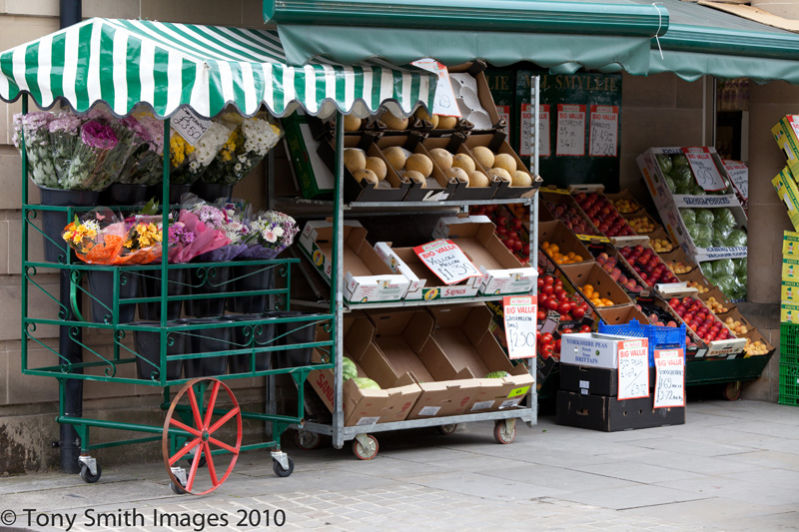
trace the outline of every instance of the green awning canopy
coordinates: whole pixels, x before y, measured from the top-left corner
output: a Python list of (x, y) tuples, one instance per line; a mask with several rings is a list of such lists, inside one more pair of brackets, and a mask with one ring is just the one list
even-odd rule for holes
[(281, 44), (275, 31), (168, 23), (138, 20), (117, 20), (94, 18), (0, 53), (0, 99), (13, 102), (23, 93), (29, 93), (40, 107), (49, 108), (60, 99), (81, 113), (100, 101), (106, 102), (117, 115), (126, 115), (140, 102), (149, 104), (159, 117), (167, 117), (186, 104), (203, 117), (214, 116), (230, 103), (245, 115), (253, 115), (264, 105), (276, 116), (282, 116), (300, 107), (312, 115), (328, 116), (338, 110), (363, 116), (374, 112), (383, 104), (395, 113), (410, 114), (420, 103), (431, 109), (435, 90), (435, 76), (419, 70), (404, 70), (381, 65), (343, 66), (328, 64), (310, 64), (298, 67), (287, 65)]

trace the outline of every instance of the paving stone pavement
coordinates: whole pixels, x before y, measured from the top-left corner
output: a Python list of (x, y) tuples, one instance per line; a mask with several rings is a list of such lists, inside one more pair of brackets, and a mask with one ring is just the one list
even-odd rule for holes
[(309, 451), (286, 447), (295, 460), (295, 472), (288, 478), (276, 478), (267, 452), (244, 453), (227, 482), (212, 494), (198, 497), (171, 493), (161, 464), (132, 464), (107, 468), (97, 484), (84, 484), (77, 475), (35, 474), (0, 479), (0, 524), (35, 530), (194, 530), (264, 530), (268, 516), (271, 528), (334, 530), (611, 530), (799, 530), (799, 409), (756, 401), (689, 403), (686, 425), (613, 433), (603, 433), (555, 425), (551, 418), (542, 418), (535, 427), (519, 426), (517, 440), (511, 445), (494, 444), (489, 423), (473, 423), (446, 437), (428, 429), (379, 434), (381, 452), (374, 461), (357, 461), (347, 447), (339, 451), (328, 446)]

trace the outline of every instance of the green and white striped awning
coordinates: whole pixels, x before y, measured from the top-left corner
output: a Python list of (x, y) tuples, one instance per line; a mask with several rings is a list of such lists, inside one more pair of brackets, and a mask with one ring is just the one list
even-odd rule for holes
[(29, 93), (40, 107), (48, 108), (60, 100), (68, 102), (76, 111), (83, 112), (99, 101), (105, 101), (117, 115), (126, 115), (139, 103), (148, 103), (159, 117), (168, 117), (181, 106), (188, 105), (201, 116), (212, 117), (229, 104), (235, 105), (241, 113), (248, 116), (256, 113), (263, 103), (275, 116), (284, 116), (300, 106), (309, 114), (325, 117), (338, 111), (366, 116), (384, 105), (395, 113), (410, 114), (420, 103), (432, 108), (436, 78), (425, 72), (378, 65), (350, 66), (316, 64), (297, 67), (285, 65), (285, 55), (276, 31), (144, 21), (93, 18), (33, 41), (0, 53), (0, 99), (13, 102), (23, 93)]

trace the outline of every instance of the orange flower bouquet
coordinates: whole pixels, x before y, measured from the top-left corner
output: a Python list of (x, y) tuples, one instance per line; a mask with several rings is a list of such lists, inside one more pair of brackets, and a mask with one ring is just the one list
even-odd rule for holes
[(80, 260), (89, 264), (109, 265), (146, 264), (159, 260), (161, 256), (162, 229), (160, 216), (139, 214), (123, 219), (108, 209), (96, 209), (80, 217), (76, 216), (74, 220), (63, 229), (62, 237), (72, 248)]

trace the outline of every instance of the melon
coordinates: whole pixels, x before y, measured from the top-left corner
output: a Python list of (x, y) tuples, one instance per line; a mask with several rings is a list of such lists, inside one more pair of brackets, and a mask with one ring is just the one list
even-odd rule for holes
[(510, 376), (509, 372), (503, 370), (500, 370), (496, 371), (492, 371), (486, 374), (484, 378), (502, 378)]
[(522, 171), (518, 170), (513, 173), (512, 178), (512, 186), (527, 187), (532, 186), (533, 179), (529, 173)]
[(500, 153), (495, 156), (494, 163), (490, 166), (501, 168), (507, 171), (511, 176), (517, 169), (517, 165), (516, 161), (512, 155), (505, 153)]
[(441, 148), (435, 148), (430, 151), (430, 156), (441, 169), (445, 171), (445, 172), (451, 168), (453, 163), (453, 155), (445, 149)]
[(353, 176), (359, 183), (366, 180), (366, 183), (376, 186), (378, 185), (379, 180), (376, 174), (371, 170), (364, 168), (353, 172)]
[(489, 170), (488, 173), (492, 178), (499, 181), (503, 181), (508, 183), (512, 183), (512, 179), (511, 175), (508, 171), (503, 168), (499, 167), (494, 167)]
[(356, 148), (347, 148), (344, 150), (343, 159), (344, 165), (353, 175), (355, 172), (366, 168), (366, 156), (363, 150)]
[(403, 130), (407, 129), (409, 122), (409, 118), (401, 118), (397, 117), (388, 111), (386, 111), (381, 114), (379, 118), (389, 129), (396, 130)]
[(487, 176), (483, 173), (477, 170), (470, 172), (469, 175), (469, 187), (489, 187), (489, 180)]
[(425, 110), (425, 109), (421, 107), (416, 111), (415, 115), (418, 119), (427, 121), (431, 123), (434, 129), (438, 127), (439, 121), (439, 115), (432, 115)]
[(353, 115), (345, 115), (344, 120), (344, 130), (347, 132), (351, 132), (359, 130), (362, 124), (362, 120)]
[(378, 383), (372, 379), (367, 377), (355, 377), (351, 379), (357, 385), (359, 389), (372, 389), (379, 390), (381, 389)]
[(438, 127), (435, 129), (454, 129), (457, 124), (457, 117), (453, 117), (440, 115), (437, 115), (439, 119), (438, 122)]
[(433, 167), (433, 163), (425, 154), (415, 153), (409, 156), (405, 164), (405, 168), (410, 171), (416, 171), (422, 174), (426, 178), (432, 173)]
[(468, 173), (474, 171), (476, 167), (474, 160), (467, 154), (460, 153), (454, 155), (453, 160), (452, 166), (464, 169)]
[(484, 146), (477, 146), (472, 148), (472, 152), (476, 160), (486, 169), (495, 167), (494, 163), (495, 159), (494, 153), (488, 148)]
[(343, 380), (345, 381), (352, 378), (357, 377), (357, 368), (354, 362), (349, 357), (344, 356), (342, 359), (342, 372)]
[(408, 155), (407, 151), (398, 146), (393, 146), (384, 150), (383, 154), (390, 165), (396, 170), (404, 169)]
[(457, 167), (453, 167), (446, 173), (450, 181), (454, 181), (468, 184), (470, 180), (469, 179), (469, 174), (463, 168)]
[(375, 173), (375, 174), (379, 180), (385, 179), (387, 174), (387, 168), (385, 163), (380, 157), (371, 156), (366, 158), (366, 162), (365, 167)]
[(414, 183), (420, 184), (424, 187), (426, 184), (426, 178), (421, 172), (414, 170), (406, 170), (403, 175), (408, 180)]

